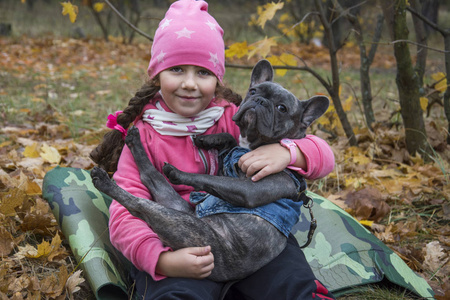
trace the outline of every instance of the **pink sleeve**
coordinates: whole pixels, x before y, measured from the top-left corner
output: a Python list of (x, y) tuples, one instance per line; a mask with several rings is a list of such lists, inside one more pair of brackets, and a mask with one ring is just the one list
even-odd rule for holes
[(307, 166), (307, 170), (300, 170), (299, 173), (308, 179), (316, 179), (324, 177), (328, 175), (334, 168), (335, 161), (333, 152), (327, 142), (320, 138), (316, 136), (312, 135), (308, 135), (304, 138), (299, 140), (294, 140), (298, 147), (305, 157)]
[[(142, 220), (131, 215), (126, 208), (114, 200), (109, 208), (110, 214), (109, 226), (110, 234), (110, 239), (113, 245), (129, 260), (140, 270), (144, 271), (151, 275), (154, 280), (160, 280), (166, 277), (155, 272), (157, 262), (161, 253), (171, 249), (163, 246), (156, 233)], [(114, 175), (114, 179), (119, 186), (136, 196), (147, 199), (151, 198), (147, 189), (141, 182), (138, 170), (130, 151), (126, 144), (121, 155), (119, 162), (117, 171)]]

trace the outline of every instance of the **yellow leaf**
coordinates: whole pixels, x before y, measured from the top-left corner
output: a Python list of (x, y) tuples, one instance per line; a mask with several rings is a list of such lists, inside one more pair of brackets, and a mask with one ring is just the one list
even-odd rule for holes
[(371, 162), (371, 159), (368, 157), (364, 155), (358, 155), (353, 157), (353, 162), (354, 162), (360, 165), (365, 165)]
[(426, 110), (428, 106), (428, 102), (429, 102), (428, 98), (424, 97), (420, 97), (420, 105), (423, 111), (427, 111)]
[(96, 12), (100, 12), (104, 9), (105, 3), (101, 3), (97, 2), (99, 3), (95, 3), (93, 7)]
[(286, 53), (282, 53), (280, 56), (280, 60), (286, 65), (293, 66), (297, 65), (297, 62), (295, 56), (291, 54)]
[(316, 122), (321, 125), (325, 127), (330, 126), (331, 124), (330, 120), (329, 118), (325, 116), (321, 116)]
[(264, 40), (258, 41), (250, 46), (255, 47), (250, 51), (248, 55), (248, 59), (250, 59), (253, 55), (258, 54), (263, 57), (266, 58), (267, 56), (270, 52), (270, 48), (277, 45), (277, 42), (275, 41), (275, 37), (268, 38), (266, 37), (265, 36)]
[(45, 160), (50, 163), (54, 163), (57, 164), (60, 162), (61, 158), (61, 156), (56, 148), (49, 146), (45, 143), (44, 144), (40, 150), (40, 156)]
[(365, 226), (370, 227), (373, 225), (374, 221), (366, 220), (360, 220), (359, 223)]
[(38, 258), (43, 256), (47, 256), (51, 253), (52, 249), (52, 248), (49, 242), (45, 241), (42, 242), (42, 243), (37, 246), (37, 253), (35, 256), (31, 256), (31, 258)]
[(259, 13), (259, 17), (257, 21), (258, 25), (259, 25), (264, 29), (265, 24), (267, 21), (272, 19), (277, 11), (283, 8), (284, 4), (283, 2), (277, 3), (272, 2), (264, 5), (261, 13)]
[(343, 105), (343, 108), (345, 112), (347, 112), (351, 110), (353, 101), (353, 97), (350, 95), (345, 101)]
[(437, 90), (440, 92), (445, 92), (447, 88), (447, 82), (446, 75), (442, 72), (438, 72), (431, 75), (431, 77), (437, 82), (435, 86), (436, 90)]
[(289, 13), (285, 13), (281, 15), (280, 18), (280, 22), (284, 22), (290, 20), (291, 18), (291, 17)]
[[(273, 55), (273, 56), (266, 58), (273, 66), (276, 66), (283, 65), (283, 64), (278, 56)], [(278, 76), (283, 76), (285, 75), (287, 70), (285, 69), (276, 69), (275, 71)]]
[(61, 239), (57, 233), (53, 238), (51, 243), (44, 241), (41, 244), (37, 245), (37, 249), (27, 244), (26, 247), (19, 247), (20, 250), (18, 254), (25, 257), (32, 258), (48, 257), (51, 262), (52, 258), (62, 253), (66, 253), (65, 248), (61, 246)]
[(62, 14), (65, 15), (69, 14), (70, 21), (73, 23), (75, 22), (78, 12), (78, 7), (69, 2), (64, 2), (60, 4), (63, 6)]
[[(288, 66), (295, 66), (297, 63), (294, 56), (290, 54), (284, 53), (282, 55), (278, 56), (272, 56), (266, 59), (273, 65), (276, 66), (290, 65)], [(287, 69), (276, 69), (276, 74), (279, 76), (283, 76), (287, 73)]]
[(225, 56), (228, 58), (230, 58), (236, 56), (239, 58), (241, 58), (246, 55), (247, 55), (250, 49), (250, 47), (248, 46), (246, 41), (245, 41), (241, 43), (235, 43), (230, 46), (229, 47), (225, 52)]
[(23, 153), (24, 157), (32, 158), (36, 158), (40, 156), (38, 149), (38, 143), (33, 143), (32, 145), (26, 146), (24, 151)]

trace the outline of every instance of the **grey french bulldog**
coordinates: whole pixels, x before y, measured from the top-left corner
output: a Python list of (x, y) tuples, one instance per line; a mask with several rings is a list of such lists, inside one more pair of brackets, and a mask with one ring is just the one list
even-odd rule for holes
[[(233, 162), (228, 168), (236, 171), (237, 178), (185, 173), (168, 164), (163, 167), (164, 173), (173, 184), (183, 184), (193, 186), (196, 191), (205, 191), (205, 201), (193, 208), (175, 191), (165, 178), (150, 162), (142, 145), (137, 128), (131, 127), (125, 140), (132, 153), (139, 170), (142, 182), (149, 190), (154, 201), (136, 197), (125, 191), (111, 181), (105, 171), (97, 167), (92, 170), (91, 175), (95, 187), (110, 196), (128, 209), (131, 214), (145, 221), (156, 232), (163, 243), (175, 250), (187, 247), (198, 247), (210, 245), (214, 256), (214, 268), (209, 278), (215, 281), (227, 281), (245, 278), (272, 260), (285, 248), (288, 235), (253, 211), (280, 201), (285, 205), (294, 207), (302, 190), (298, 184), (302, 179), (294, 180), (300, 176), (288, 170), (268, 176), (256, 182), (248, 178)], [(242, 135), (248, 142), (251, 150), (263, 145), (280, 142), (283, 138), (298, 139), (305, 137), (306, 128), (326, 111), (329, 105), (328, 97), (316, 96), (308, 100), (300, 101), (290, 92), (278, 84), (273, 82), (273, 68), (267, 60), (262, 60), (256, 64), (252, 72), (250, 88), (233, 119), (239, 127)], [(206, 149), (219, 149), (222, 159), (233, 148), (238, 150), (236, 141), (228, 132), (220, 134), (197, 136), (195, 143), (198, 147)], [(209, 213), (199, 217), (198, 208), (212, 199), (216, 207), (203, 207)], [(238, 209), (240, 213), (222, 212), (221, 207), (226, 206)], [(297, 214), (295, 222), (299, 221)]]

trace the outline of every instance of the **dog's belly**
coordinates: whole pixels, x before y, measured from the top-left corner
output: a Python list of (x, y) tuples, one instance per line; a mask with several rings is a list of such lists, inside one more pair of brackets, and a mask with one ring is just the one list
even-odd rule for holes
[[(218, 281), (229, 280), (226, 278), (241, 279), (253, 273), (265, 265), (278, 255), (285, 248), (287, 240), (283, 234), (271, 224), (258, 216), (247, 214), (233, 214), (223, 213), (202, 218), (207, 223), (222, 237), (226, 250), (220, 258), (215, 260), (215, 267), (211, 279)], [(212, 248), (213, 255), (217, 256)]]

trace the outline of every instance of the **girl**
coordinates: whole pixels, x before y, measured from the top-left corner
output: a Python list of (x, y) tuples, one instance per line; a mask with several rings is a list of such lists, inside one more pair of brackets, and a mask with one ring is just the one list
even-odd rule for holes
[[(206, 1), (180, 0), (171, 5), (155, 34), (148, 71), (150, 79), (129, 102), (129, 106), (122, 113), (109, 116), (110, 126), (115, 129), (106, 135), (103, 142), (91, 154), (92, 159), (106, 170), (114, 173), (114, 179), (119, 186), (140, 198), (151, 199), (150, 192), (142, 185), (138, 170), (130, 151), (123, 141), (127, 129), (132, 122), (139, 129), (141, 140), (152, 163), (160, 172), (165, 161), (186, 172), (216, 175), (217, 165), (217, 155), (212, 151), (201, 150), (194, 146), (192, 139), (193, 135), (227, 132), (239, 140), (239, 129), (231, 119), (237, 110), (235, 103), (239, 103), (242, 98), (223, 86), (224, 64), (224, 53), (223, 30), (212, 16), (208, 14)], [(134, 217), (114, 200), (110, 207), (110, 237), (112, 244), (130, 260), (135, 267), (131, 272), (138, 294), (146, 299), (219, 299), (224, 296), (228, 299), (333, 299), (333, 297), (314, 276), (294, 237), (290, 237), (286, 249), (270, 263), (247, 278), (232, 284), (214, 282), (207, 279), (214, 267), (214, 256), (209, 246), (186, 248), (174, 251), (162, 244), (158, 237), (144, 221)], [(289, 150), (278, 144), (263, 146), (243, 156), (239, 162), (239, 167), (256, 181), (270, 174), (282, 171), (293, 161), (293, 165), (302, 169), (298, 172), (308, 179), (323, 177), (333, 170), (334, 156), (326, 142), (314, 136), (309, 135), (305, 138), (297, 141), (296, 159), (292, 158)], [(177, 185), (173, 187), (187, 202), (193, 187)]]

